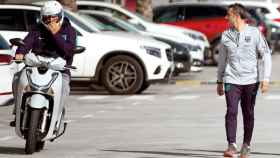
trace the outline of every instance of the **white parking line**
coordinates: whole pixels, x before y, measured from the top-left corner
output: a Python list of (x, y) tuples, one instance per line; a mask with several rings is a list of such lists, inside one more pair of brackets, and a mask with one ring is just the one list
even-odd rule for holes
[(64, 122), (68, 123), (75, 122), (77, 121), (75, 120), (65, 120)]
[(140, 102), (133, 102), (132, 105), (135, 106), (141, 104)]
[(5, 137), (0, 138), (0, 141), (5, 141), (10, 140), (16, 137), (12, 136), (7, 136)]
[(119, 110), (123, 110), (125, 108), (121, 106), (116, 106), (115, 109)]
[(155, 96), (153, 95), (135, 95), (128, 97), (125, 99), (130, 100), (154, 100), (155, 98)]
[(105, 111), (97, 111), (97, 113), (105, 113)]
[(82, 116), (82, 118), (93, 118), (95, 116), (91, 114), (86, 115)]
[(178, 100), (176, 99), (181, 100), (193, 100), (201, 97), (197, 95), (179, 95), (177, 96), (171, 97), (172, 100)]
[(90, 95), (88, 96), (82, 96), (77, 99), (82, 100), (97, 100), (104, 99), (110, 96), (98, 95)]
[(264, 99), (269, 100), (280, 100), (280, 95), (268, 95), (264, 97)]

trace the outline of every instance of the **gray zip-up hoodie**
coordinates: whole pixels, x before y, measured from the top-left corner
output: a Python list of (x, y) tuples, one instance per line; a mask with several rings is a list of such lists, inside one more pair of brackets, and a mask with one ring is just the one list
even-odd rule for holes
[(231, 28), (223, 32), (221, 40), (221, 47), (219, 50), (218, 71), (217, 76), (219, 82), (229, 83), (241, 85), (253, 84), (263, 80), (269, 81), (271, 73), (271, 69), (272, 65), (271, 60), (271, 51), (268, 46), (261, 32), (257, 28), (252, 26), (246, 25), (244, 29), (240, 32), (233, 28)]

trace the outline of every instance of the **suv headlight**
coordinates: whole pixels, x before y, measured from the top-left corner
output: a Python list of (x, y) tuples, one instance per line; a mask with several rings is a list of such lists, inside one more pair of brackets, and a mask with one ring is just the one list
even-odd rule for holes
[(191, 33), (187, 32), (182, 32), (187, 36), (188, 36), (193, 39), (196, 40), (205, 41), (205, 38), (201, 35)]
[(146, 46), (141, 46), (141, 48), (145, 49), (147, 54), (149, 54), (159, 58), (161, 58), (161, 50), (158, 48)]

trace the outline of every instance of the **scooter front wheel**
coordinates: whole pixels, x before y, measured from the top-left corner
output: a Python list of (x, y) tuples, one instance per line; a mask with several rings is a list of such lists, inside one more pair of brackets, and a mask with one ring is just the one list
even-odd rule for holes
[(36, 150), (36, 148), (38, 140), (38, 135), (39, 137), (38, 130), (38, 125), (40, 117), (41, 110), (39, 109), (35, 109), (31, 108), (30, 110), (30, 114), (29, 127), (26, 140), (25, 150), (26, 154), (33, 154)]
[(37, 142), (36, 146), (36, 150), (37, 152), (41, 150), (43, 150), (44, 146), (45, 146), (45, 142), (44, 141), (40, 141), (38, 142)]

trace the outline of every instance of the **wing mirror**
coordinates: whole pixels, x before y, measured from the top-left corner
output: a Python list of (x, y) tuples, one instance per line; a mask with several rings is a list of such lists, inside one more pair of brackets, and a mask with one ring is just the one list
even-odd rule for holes
[(77, 46), (72, 50), (74, 54), (79, 54), (85, 51), (87, 49), (85, 47), (81, 46)]

